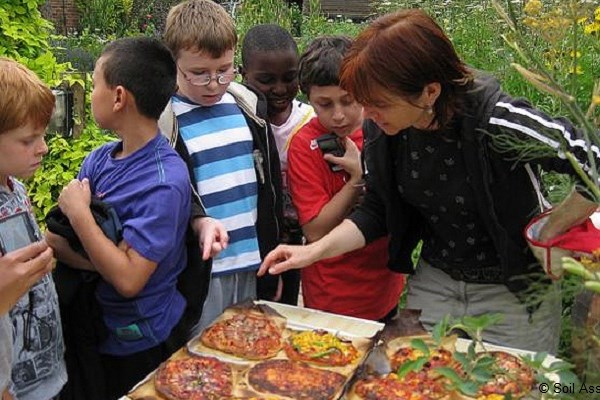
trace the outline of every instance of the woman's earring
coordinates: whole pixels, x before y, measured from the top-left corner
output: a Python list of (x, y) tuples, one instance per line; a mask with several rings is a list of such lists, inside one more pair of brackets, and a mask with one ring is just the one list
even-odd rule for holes
[(433, 108), (430, 104), (426, 109), (427, 114), (432, 115), (433, 113)]

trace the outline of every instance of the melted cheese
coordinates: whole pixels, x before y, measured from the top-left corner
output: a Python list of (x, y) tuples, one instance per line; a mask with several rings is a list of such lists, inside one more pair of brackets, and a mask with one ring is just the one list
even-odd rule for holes
[(349, 354), (350, 345), (344, 342), (337, 337), (329, 333), (321, 333), (313, 331), (305, 331), (293, 336), (291, 342), (293, 347), (299, 352), (306, 354), (311, 354), (312, 357), (319, 357), (328, 354), (329, 352), (337, 350), (345, 355)]

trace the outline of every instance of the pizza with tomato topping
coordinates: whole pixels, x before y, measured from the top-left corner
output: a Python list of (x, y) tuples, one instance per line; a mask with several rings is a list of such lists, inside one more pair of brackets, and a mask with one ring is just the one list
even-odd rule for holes
[(449, 398), (449, 392), (446, 387), (444, 379), (432, 379), (426, 372), (422, 371), (417, 372), (411, 371), (401, 378), (395, 372), (384, 376), (371, 376), (358, 380), (355, 384), (348, 398), (353, 399), (357, 398), (367, 400), (437, 400)]
[(305, 361), (314, 364), (329, 366), (344, 366), (352, 363), (358, 359), (359, 353), (357, 349), (353, 344), (351, 340), (346, 340), (324, 330), (306, 330), (308, 331), (293, 332), (287, 339), (284, 345), (284, 349), (286, 354), (289, 359), (299, 361)]
[(248, 360), (261, 360), (270, 358), (276, 355), (282, 348), (282, 337), (283, 327), (275, 319), (263, 314), (248, 312), (238, 312), (226, 318), (220, 319), (207, 328), (200, 336), (200, 341), (204, 346)]
[(250, 368), (247, 375), (248, 383), (252, 389), (261, 394), (282, 396), (298, 400), (329, 400), (338, 398), (346, 381), (346, 376), (336, 372), (310, 366), (306, 363), (281, 359), (274, 359), (261, 362)]
[(392, 370), (396, 371), (408, 362), (422, 359), (422, 365), (420, 369), (434, 379), (440, 376), (438, 375), (435, 369), (439, 367), (450, 367), (461, 376), (462, 373), (461, 367), (458, 361), (454, 359), (452, 352), (446, 349), (439, 347), (428, 349), (429, 353), (427, 354), (418, 349), (408, 346), (399, 348), (390, 358), (390, 362)]
[(496, 395), (506, 396), (507, 395), (514, 399), (520, 398), (531, 392), (535, 384), (535, 374), (533, 370), (522, 361), (519, 357), (504, 351), (480, 352), (479, 357), (491, 356), (495, 363), (490, 367), (492, 374), (492, 378), (480, 387), (478, 393), (478, 398), (491, 399)]
[(154, 377), (154, 386), (157, 393), (169, 400), (211, 400), (232, 397), (233, 385), (232, 369), (229, 365), (215, 358), (190, 355), (186, 357), (167, 360), (159, 366)]

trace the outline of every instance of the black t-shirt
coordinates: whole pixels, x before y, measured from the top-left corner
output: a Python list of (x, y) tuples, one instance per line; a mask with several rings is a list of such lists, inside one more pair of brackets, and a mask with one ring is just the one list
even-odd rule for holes
[(477, 210), (477, 206), (462, 157), (461, 142), (451, 128), (441, 131), (425, 131), (409, 128), (399, 137), (396, 161), (396, 180), (401, 197), (419, 211), (426, 222), (424, 232), (421, 256), (432, 265), (442, 269), (458, 280), (486, 283), (498, 282), (502, 279), (497, 252)]

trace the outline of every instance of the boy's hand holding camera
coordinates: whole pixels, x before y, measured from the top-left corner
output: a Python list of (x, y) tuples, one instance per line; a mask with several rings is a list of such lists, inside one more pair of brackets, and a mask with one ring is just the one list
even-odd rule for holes
[(53, 251), (48, 246), (45, 241), (40, 241), (10, 252), (0, 256), (0, 315), (6, 314), (14, 305), (22, 295), (26, 293), (29, 289), (45, 275), (51, 271), (53, 266)]
[(325, 160), (333, 164), (338, 165), (350, 175), (348, 182), (352, 184), (359, 184), (362, 180), (362, 167), (360, 158), (361, 154), (356, 145), (351, 139), (347, 137), (338, 138), (338, 140), (345, 149), (343, 156), (337, 157), (330, 153), (326, 153), (322, 156)]

